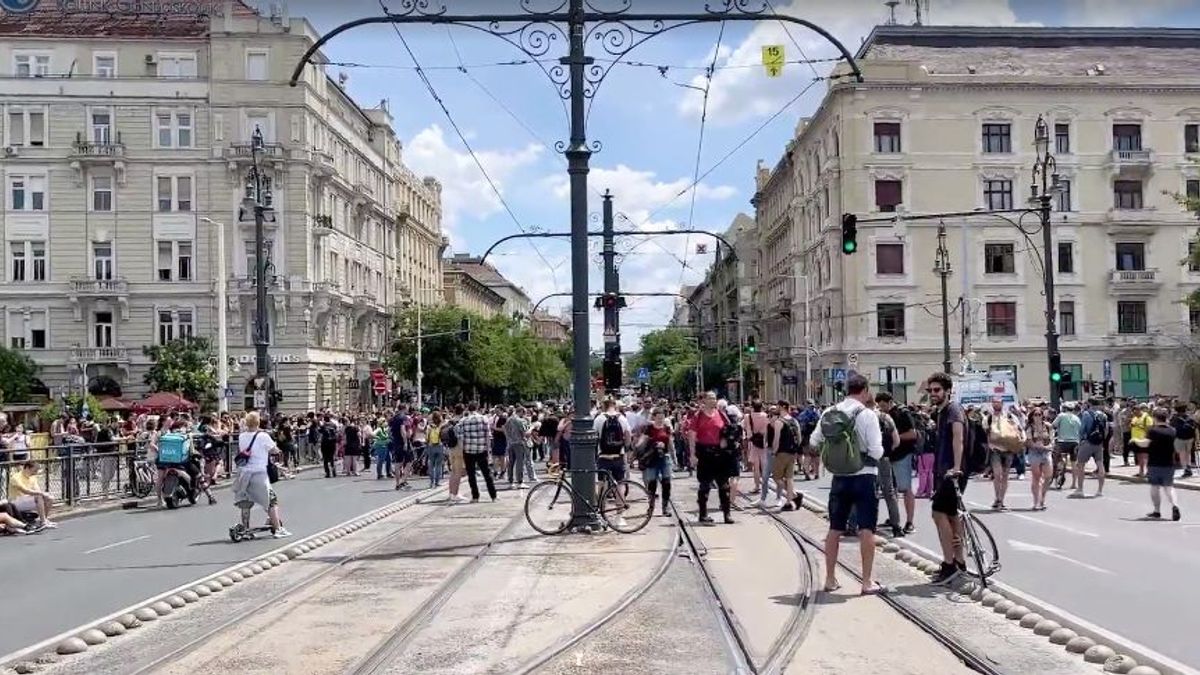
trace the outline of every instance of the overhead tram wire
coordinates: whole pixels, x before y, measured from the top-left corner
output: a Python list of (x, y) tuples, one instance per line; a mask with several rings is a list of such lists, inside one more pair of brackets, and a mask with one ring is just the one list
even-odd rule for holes
[[(520, 220), (510, 206), (484, 166), (441, 97), (426, 74), (414, 52), (396, 24), (390, 24), (414, 65), (415, 72), (444, 114), (447, 120), (495, 195), (510, 218), (522, 233), (529, 233), (529, 229)], [(552, 283), (557, 293), (560, 288), (557, 281), (556, 269), (542, 253), (540, 249), (531, 243), (532, 248), (550, 272)], [(390, 14), (383, 0), (379, 0), (380, 7), (386, 14)]]
[[(703, 95), (700, 125), (694, 167), (694, 176), (687, 229), (693, 229), (695, 208), (698, 190), (700, 170), (712, 81), (715, 67), (720, 54), (720, 50), (727, 22), (722, 21), (720, 27), (711, 62), (705, 73), (705, 83)], [(691, 233), (689, 231), (685, 236), (683, 259), (680, 270), (678, 285), (682, 285), (683, 278), (687, 269), (688, 251)]]

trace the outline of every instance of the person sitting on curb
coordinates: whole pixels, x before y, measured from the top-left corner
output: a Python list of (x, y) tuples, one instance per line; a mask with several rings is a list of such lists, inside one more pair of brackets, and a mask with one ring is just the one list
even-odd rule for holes
[(17, 535), (34, 534), (47, 528), (43, 522), (37, 521), (27, 523), (19, 517), (20, 512), (12, 503), (5, 499), (0, 499), (0, 533), (10, 535)]
[(14, 507), (21, 513), (37, 512), (39, 522), (47, 528), (56, 528), (57, 524), (48, 518), (53, 504), (53, 499), (49, 493), (41, 490), (37, 477), (37, 464), (32, 461), (25, 461), (19, 470), (10, 475), (8, 487), (8, 494), (12, 500)]

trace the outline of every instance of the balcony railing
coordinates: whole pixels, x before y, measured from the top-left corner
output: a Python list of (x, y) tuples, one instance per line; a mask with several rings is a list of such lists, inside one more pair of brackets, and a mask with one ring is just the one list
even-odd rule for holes
[(119, 363), (128, 362), (130, 358), (128, 349), (117, 347), (76, 347), (71, 349), (71, 358), (73, 362), (99, 363), (108, 362), (112, 362)]
[(1140, 149), (1136, 150), (1113, 150), (1113, 160), (1122, 163), (1136, 164), (1149, 163), (1151, 160), (1151, 151), (1146, 149)]
[(334, 232), (332, 217), (328, 215), (315, 215), (313, 218), (313, 234), (318, 237), (327, 236)]
[[(253, 147), (251, 143), (232, 143), (227, 149), (226, 156), (230, 159), (249, 162), (253, 156)], [(264, 143), (261, 149), (260, 158), (274, 160), (282, 160), (286, 158), (286, 148), (282, 145), (278, 143)]]
[(1143, 269), (1141, 270), (1113, 270), (1111, 274), (1111, 283), (1116, 284), (1156, 284), (1160, 282), (1157, 277), (1158, 269)]
[(128, 285), (126, 279), (120, 278), (103, 280), (87, 278), (75, 278), (70, 281), (71, 292), (75, 295), (100, 296), (119, 296), (128, 294)]
[(117, 142), (100, 142), (88, 141), (80, 137), (72, 144), (70, 159), (78, 161), (113, 161), (123, 159), (125, 155), (125, 146), (120, 141), (119, 134)]

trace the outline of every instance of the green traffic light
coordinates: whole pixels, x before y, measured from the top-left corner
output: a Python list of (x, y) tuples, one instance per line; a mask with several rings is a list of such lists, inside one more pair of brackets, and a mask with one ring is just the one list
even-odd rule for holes
[(846, 253), (851, 253), (855, 252), (857, 247), (856, 242), (852, 241), (845, 241), (843, 244), (843, 251)]
[(1062, 378), (1062, 374), (1058, 372), (1051, 373), (1050, 378), (1052, 382), (1057, 383), (1061, 382)]

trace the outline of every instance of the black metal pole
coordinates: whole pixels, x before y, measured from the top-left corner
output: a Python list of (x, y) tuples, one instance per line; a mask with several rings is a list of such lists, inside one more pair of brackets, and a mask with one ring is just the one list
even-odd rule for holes
[(570, 0), (568, 16), (569, 54), (560, 61), (569, 68), (571, 129), (569, 145), (565, 152), (570, 184), (573, 354), (573, 391), (574, 413), (570, 446), (570, 461), (572, 486), (576, 496), (572, 510), (572, 528), (592, 530), (599, 526), (594, 509), (597, 441), (591, 416), (588, 269), (588, 206), (587, 181), (591, 152), (587, 144), (585, 121), (584, 69), (593, 62), (585, 53), (584, 0)]
[[(605, 360), (619, 365), (621, 356), (619, 317), (619, 277), (615, 264), (614, 224), (612, 196), (607, 189), (603, 196), (602, 225), (603, 236), (604, 292), (606, 297), (617, 296), (618, 300), (611, 306), (604, 304), (604, 338)], [(619, 382), (614, 386), (607, 386), (611, 383), (606, 382), (606, 393), (611, 396), (616, 395)]]
[(947, 281), (951, 271), (948, 250), (946, 246), (946, 229), (944, 222), (939, 224), (937, 236), (938, 246), (935, 257), (935, 272), (940, 276), (941, 305), (942, 315), (943, 371), (948, 374), (952, 373), (951, 362), (951, 352), (949, 332), (949, 314)]
[[(1046, 181), (1047, 172), (1043, 168), (1042, 175), (1042, 193), (1040, 197), (1040, 209), (1043, 251), (1043, 275), (1045, 302), (1047, 364), (1052, 363), (1054, 354), (1058, 353), (1058, 337), (1056, 327), (1055, 286), (1053, 272), (1052, 241), (1050, 220), (1051, 216), (1051, 195)], [(1060, 402), (1060, 391), (1057, 383), (1050, 380), (1049, 400), (1051, 408), (1058, 409)]]
[(255, 377), (257, 389), (265, 391), (266, 405), (262, 406), (267, 414), (272, 404), (269, 373), (267, 275), (267, 258), (265, 250), (265, 219), (262, 190), (262, 182), (258, 164), (258, 155), (262, 146), (261, 131), (256, 127), (252, 141), (252, 174), (255, 191), (254, 208), (256, 253), (255, 258), (256, 309), (254, 332), (256, 362)]

